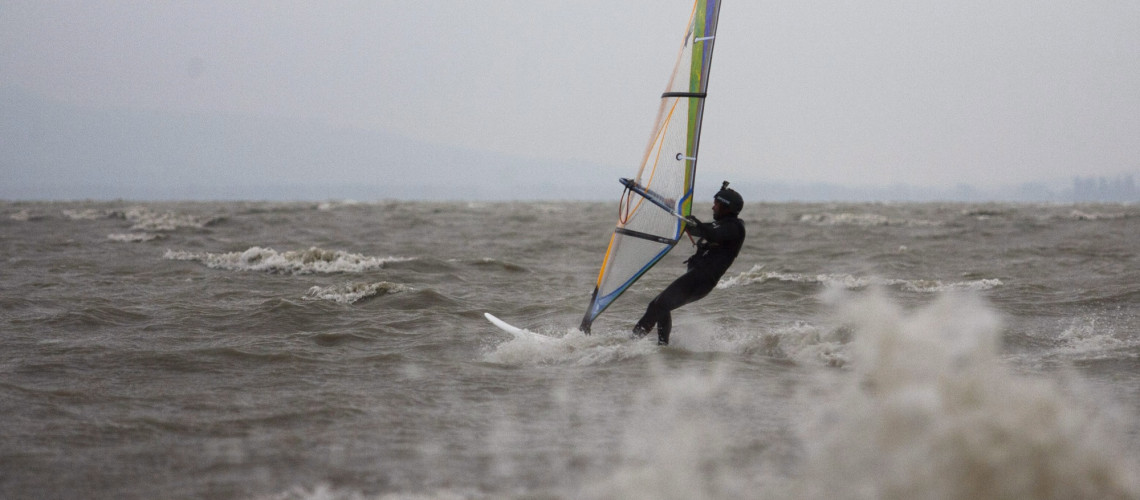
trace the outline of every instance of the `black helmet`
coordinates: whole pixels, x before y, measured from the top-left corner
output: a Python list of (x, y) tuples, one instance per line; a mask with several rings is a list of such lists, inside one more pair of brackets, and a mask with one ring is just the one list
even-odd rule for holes
[(729, 181), (724, 181), (720, 190), (715, 195), (714, 200), (718, 201), (727, 208), (730, 213), (739, 214), (743, 208), (743, 199), (739, 193), (732, 189), (728, 188)]

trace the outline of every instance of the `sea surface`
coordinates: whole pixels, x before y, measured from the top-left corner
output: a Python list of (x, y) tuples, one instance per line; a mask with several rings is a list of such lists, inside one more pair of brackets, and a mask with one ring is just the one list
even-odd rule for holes
[[(627, 337), (648, 301), (682, 271), (693, 245), (683, 242), (597, 320), (589, 337), (575, 330), (587, 305), (617, 212), (613, 203), (245, 202), (144, 203), (140, 202), (0, 202), (0, 498), (231, 499), (1014, 499), (1140, 499), (1140, 205), (918, 204), (750, 204), (742, 215), (750, 235), (735, 264), (708, 298), (675, 311), (672, 346)], [(483, 318), (485, 311), (550, 339), (504, 333)], [(711, 207), (697, 204), (693, 213), (708, 218)]]

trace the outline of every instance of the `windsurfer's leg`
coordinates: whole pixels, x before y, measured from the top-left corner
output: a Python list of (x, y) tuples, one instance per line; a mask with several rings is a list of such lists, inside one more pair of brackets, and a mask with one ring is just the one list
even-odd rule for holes
[(645, 327), (642, 323), (640, 319), (639, 321), (634, 327), (631, 334), (631, 338), (638, 339), (643, 337), (648, 334), (652, 327), (653, 326)]
[(670, 311), (700, 297), (692, 298), (693, 287), (698, 284), (695, 274), (690, 272), (683, 275), (673, 282), (648, 304), (646, 311), (633, 330), (633, 336), (638, 337), (644, 336), (657, 327), (659, 340), (667, 344), (669, 332), (671, 328), (671, 318)]
[(656, 326), (658, 334), (658, 345), (667, 345), (668, 341), (669, 333), (671, 329), (671, 308), (667, 307), (672, 303), (662, 300), (662, 295), (657, 298), (650, 302), (645, 314), (634, 327), (633, 334), (634, 338), (641, 338), (648, 334)]
[[(633, 337), (638, 338), (643, 337), (653, 330), (659, 323), (662, 312), (660, 298), (661, 300), (661, 294), (648, 304), (646, 311), (633, 329)], [(668, 311), (666, 310), (663, 312), (668, 316)]]
[(659, 319), (657, 333), (658, 331), (658, 345), (668, 345), (671, 328), (671, 316), (670, 312), (666, 311), (661, 319)]
[(658, 345), (668, 345), (671, 331), (671, 311), (685, 305), (696, 301), (706, 296), (715, 286), (716, 282), (696, 271), (690, 271), (677, 279), (658, 296), (650, 305), (651, 309), (656, 308), (656, 321), (658, 336)]

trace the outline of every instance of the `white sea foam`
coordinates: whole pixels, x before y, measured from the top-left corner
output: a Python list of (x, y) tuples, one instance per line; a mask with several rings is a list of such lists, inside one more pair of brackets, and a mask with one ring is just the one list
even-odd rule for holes
[[(624, 457), (612, 471), (573, 494), (578, 498), (692, 498), (869, 499), (1140, 498), (1140, 465), (1121, 448), (1114, 430), (1127, 428), (1119, 414), (1093, 406), (1078, 382), (1019, 376), (1006, 369), (997, 355), (1002, 321), (986, 304), (971, 295), (945, 294), (926, 307), (909, 313), (874, 292), (854, 296), (839, 290), (823, 298), (836, 310), (832, 319), (853, 327), (855, 356), (848, 369), (825, 372), (800, 395), (803, 414), (793, 422), (803, 446), (791, 476), (775, 473), (743, 478), (729, 457), (747, 443), (710, 409), (731, 401), (748, 399), (723, 371), (690, 372), (660, 369), (661, 375), (650, 379), (643, 401), (635, 404), (621, 447)], [(778, 450), (749, 448), (748, 459), (778, 463)]]
[[(844, 366), (850, 358), (846, 344), (849, 340), (849, 333), (843, 329), (825, 329), (802, 321), (766, 332), (743, 329), (727, 330), (713, 326), (714, 321), (688, 316), (685, 321), (674, 325), (674, 330), (684, 333), (671, 336), (671, 347), (690, 352), (723, 353), (784, 359), (813, 366)], [(601, 331), (588, 336), (575, 329), (561, 329), (552, 327), (533, 330), (543, 336), (538, 338), (526, 335), (510, 337), (504, 342), (497, 342), (485, 353), (484, 361), (515, 366), (542, 365), (597, 365), (646, 356), (658, 352), (655, 333), (641, 340), (630, 339), (627, 331)], [(509, 335), (488, 326), (487, 330), (503, 336)]]
[(854, 299), (842, 295), (835, 301), (840, 319), (856, 329), (854, 372), (844, 374), (809, 423), (802, 428), (806, 449), (804, 477), (795, 496), (803, 498), (1054, 498), (1137, 498), (1140, 494), (1136, 460), (1123, 454), (1114, 434), (1115, 415), (1083, 399), (1080, 391), (1058, 381), (1014, 375), (1004, 367), (997, 355), (1002, 321), (988, 306), (970, 295), (946, 294), (927, 307), (909, 314), (876, 294)]
[(346, 199), (344, 200), (331, 200), (319, 203), (316, 208), (321, 211), (330, 211), (342, 208), (362, 205), (362, 203), (358, 201), (350, 199)]
[(1003, 285), (1004, 283), (999, 279), (985, 279), (946, 283), (940, 280), (904, 280), (902, 284), (903, 289), (910, 291), (924, 293), (957, 292), (962, 291), (980, 291), (989, 290)]
[(211, 268), (238, 271), (255, 271), (290, 274), (333, 273), (357, 273), (384, 268), (388, 263), (412, 260), (411, 258), (393, 257), (382, 258), (350, 253), (338, 250), (334, 251), (313, 247), (307, 250), (278, 252), (276, 250), (254, 246), (242, 252), (209, 253), (167, 250), (164, 255), (165, 260), (198, 261)]
[(800, 222), (822, 226), (853, 226), (860, 227), (883, 226), (901, 226), (912, 227), (941, 226), (941, 222), (917, 219), (892, 219), (883, 215), (871, 213), (851, 213), (843, 212), (837, 213), (825, 212), (813, 214), (804, 214), (800, 216)]
[(888, 225), (889, 219), (885, 216), (875, 214), (835, 213), (820, 213), (818, 214), (805, 214), (800, 216), (800, 222), (804, 222), (816, 225), (826, 225), (831, 226), (840, 225), (869, 226)]
[(772, 357), (789, 359), (807, 365), (822, 365), (836, 367), (843, 367), (850, 361), (849, 343), (849, 332), (842, 328), (825, 328), (804, 322), (797, 323), (780, 327), (761, 335), (731, 335), (727, 338), (733, 341), (733, 351), (742, 354), (760, 353)]
[(684, 332), (671, 336), (671, 346), (691, 352), (726, 353), (744, 356), (755, 356), (793, 361), (806, 366), (825, 366), (840, 367), (848, 364), (850, 356), (848, 347), (850, 332), (843, 328), (827, 328), (807, 322), (801, 321), (761, 331), (751, 328), (724, 328), (716, 326), (717, 317), (702, 318), (694, 316), (690, 313), (674, 325), (674, 332)]
[[(591, 335), (584, 335), (576, 329), (569, 329), (561, 332), (542, 330), (536, 330), (546, 338), (537, 338), (527, 335), (511, 336), (507, 341), (496, 344), (484, 353), (484, 360), (493, 363), (516, 366), (553, 365), (573, 365), (584, 366), (604, 364), (616, 361), (648, 355), (657, 352), (658, 347), (653, 341), (646, 339), (638, 341), (629, 339), (628, 333), (616, 333), (596, 332)], [(503, 335), (509, 335), (489, 325), (488, 330)]]
[(127, 209), (124, 213), (124, 217), (134, 224), (130, 229), (142, 231), (172, 231), (182, 228), (200, 229), (216, 222), (218, 218), (210, 218), (204, 219), (193, 215), (170, 212), (158, 213), (146, 207), (136, 206)]
[(153, 233), (141, 232), (143, 233), (114, 233), (107, 236), (109, 240), (121, 242), (145, 242), (165, 238), (165, 235)]
[[(747, 400), (748, 389), (732, 385), (730, 374), (722, 365), (714, 365), (711, 370), (671, 370), (659, 363), (651, 371), (644, 387), (628, 405), (632, 410), (617, 447), (622, 459), (603, 476), (580, 485), (568, 498), (609, 499), (694, 499), (775, 498), (773, 484), (756, 484), (762, 478), (740, 474), (741, 462), (759, 460), (754, 446), (763, 442), (761, 433), (736, 434), (728, 431), (730, 415), (741, 409), (738, 405)], [(747, 453), (747, 457), (734, 456), (733, 451)], [(738, 415), (747, 421), (748, 415)]]
[(313, 286), (304, 294), (303, 300), (323, 300), (341, 303), (354, 303), (366, 298), (404, 292), (413, 290), (412, 288), (401, 284), (382, 281), (383, 282), (369, 283), (353, 282), (323, 287), (319, 286)]
[[(804, 446), (792, 477), (780, 474), (741, 476), (733, 451), (747, 450), (747, 460), (778, 462), (779, 450), (764, 449), (762, 437), (752, 446), (712, 409), (755, 398), (745, 394), (752, 389), (735, 386), (726, 365), (711, 364), (711, 370), (676, 370), (659, 363), (634, 403), (619, 447), (623, 457), (607, 474), (580, 486), (568, 496), (578, 498), (757, 498), (806, 499), (861, 498), (997, 499), (1004, 498), (1138, 498), (1140, 491), (1135, 458), (1123, 455), (1112, 429), (1125, 428), (1111, 413), (1088, 403), (1075, 383), (1014, 375), (998, 357), (1001, 317), (974, 295), (945, 293), (932, 304), (909, 313), (874, 292), (858, 295), (833, 290), (823, 299), (835, 309), (833, 320), (851, 327), (855, 357), (846, 370), (827, 371), (802, 393), (803, 417), (794, 422)], [(513, 345), (528, 359), (535, 359), (533, 351), (549, 347), (557, 360), (571, 355), (570, 338), (554, 349), (543, 343)], [(807, 340), (822, 330), (805, 325), (799, 338)]]
[(121, 213), (114, 211), (102, 209), (65, 209), (61, 211), (64, 217), (70, 220), (96, 220), (117, 217), (121, 217)]
[(796, 283), (819, 284), (826, 287), (852, 290), (875, 286), (898, 287), (907, 291), (922, 293), (933, 293), (963, 291), (985, 291), (1004, 285), (1000, 279), (984, 279), (955, 282), (945, 282), (941, 280), (899, 279), (870, 276), (858, 276), (842, 273), (806, 274), (765, 271), (763, 265), (756, 265), (750, 269), (735, 276), (724, 278), (718, 283), (717, 288), (725, 289), (773, 281)]
[(399, 492), (368, 495), (358, 491), (332, 486), (326, 483), (321, 483), (312, 487), (294, 486), (287, 490), (270, 495), (254, 496), (252, 500), (467, 500), (489, 498), (474, 488), (460, 489), (430, 489), (420, 493), (405, 493)]
[(1070, 358), (1077, 357), (1086, 359), (1095, 358), (1117, 357), (1123, 354), (1129, 357), (1135, 357), (1140, 356), (1133, 348), (1137, 347), (1137, 340), (1128, 341), (1120, 338), (1112, 330), (1097, 326), (1097, 318), (1078, 318), (1071, 321), (1071, 325), (1062, 332), (1056, 340), (1057, 345), (1056, 352)]
[(8, 216), (12, 221), (26, 222), (36, 220), (44, 218), (43, 215), (32, 211), (28, 209), (22, 209)]
[[(823, 499), (1033, 499), (1140, 498), (1136, 459), (1123, 453), (1115, 429), (1126, 428), (1114, 413), (1092, 404), (1076, 380), (1063, 381), (1012, 374), (998, 357), (1002, 319), (984, 302), (967, 294), (943, 294), (930, 305), (908, 312), (873, 292), (854, 294), (836, 289), (822, 297), (832, 311), (830, 320), (850, 327), (854, 357), (843, 370), (803, 371), (803, 389), (796, 405), (756, 396), (758, 391), (784, 392), (780, 384), (765, 388), (762, 378), (739, 385), (738, 364), (710, 362), (687, 368), (671, 361), (653, 343), (604, 334), (587, 337), (572, 331), (552, 332), (549, 342), (518, 336), (498, 344), (485, 354), (485, 361), (513, 365), (608, 363), (626, 356), (646, 359), (646, 376), (620, 409), (625, 424), (611, 441), (619, 457), (586, 480), (536, 492), (519, 491), (522, 497), (605, 499), (708, 498)], [(485, 439), (493, 474), (514, 478), (513, 466), (527, 440), (518, 422), (497, 418)], [(551, 425), (573, 429), (604, 414), (609, 422), (616, 408), (583, 406), (575, 391), (597, 391), (568, 385), (551, 387)], [(273, 498), (369, 498), (356, 491), (319, 487), (293, 490)], [(378, 498), (418, 498), (483, 497), (487, 491), (427, 490)], [(443, 445), (427, 443), (420, 448), (424, 457), (443, 455)], [(570, 466), (576, 451), (570, 447), (552, 466)], [(821, 330), (802, 324), (804, 340)], [(771, 417), (788, 410), (790, 423)], [(787, 437), (784, 425), (790, 425), (798, 440)], [(488, 496), (512, 496), (501, 489)], [(783, 406), (764, 409), (768, 401)]]
[(1110, 220), (1121, 219), (1130, 217), (1130, 214), (1125, 212), (1104, 213), (1098, 212), (1087, 212), (1077, 209), (1073, 209), (1065, 218), (1076, 220), (1086, 220), (1090, 221), (1101, 220)]

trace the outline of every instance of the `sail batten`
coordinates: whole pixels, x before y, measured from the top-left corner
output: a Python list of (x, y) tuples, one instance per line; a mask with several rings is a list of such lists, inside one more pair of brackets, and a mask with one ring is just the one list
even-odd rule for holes
[(630, 179), (621, 179), (627, 190), (621, 198), (618, 221), (609, 243), (590, 302), (580, 328), (587, 333), (594, 319), (646, 272), (670, 251), (679, 240), (684, 229), (684, 217), (690, 215), (702, 120), (712, 53), (721, 0), (695, 0), (681, 48), (661, 100), (653, 131), (636, 175)]

